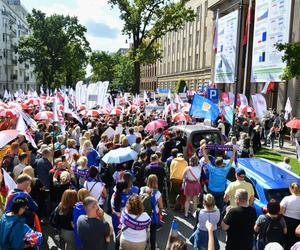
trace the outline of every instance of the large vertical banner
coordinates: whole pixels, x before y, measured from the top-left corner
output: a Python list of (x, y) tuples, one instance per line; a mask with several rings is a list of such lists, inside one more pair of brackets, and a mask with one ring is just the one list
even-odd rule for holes
[(234, 83), (235, 73), (235, 68), (237, 40), (238, 13), (238, 10), (236, 10), (218, 19), (218, 37), (217, 52), (215, 56), (215, 66), (214, 83)]
[(291, 0), (256, 0), (253, 46), (252, 67), (252, 82), (267, 82), (272, 81), (277, 82), (281, 81), (280, 76), (285, 65), (282, 61), (282, 53), (275, 48), (275, 43), (284, 43), (289, 42), (290, 19), (291, 11)]

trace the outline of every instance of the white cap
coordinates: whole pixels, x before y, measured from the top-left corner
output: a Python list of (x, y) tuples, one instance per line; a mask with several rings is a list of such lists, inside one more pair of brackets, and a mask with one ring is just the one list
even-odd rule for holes
[(279, 243), (275, 242), (270, 242), (272, 243), (268, 243), (265, 247), (264, 250), (284, 250), (284, 249)]

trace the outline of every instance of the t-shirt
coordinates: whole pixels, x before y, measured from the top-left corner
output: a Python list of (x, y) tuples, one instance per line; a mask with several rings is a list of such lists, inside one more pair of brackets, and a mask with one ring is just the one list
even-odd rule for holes
[[(201, 168), (200, 166), (196, 166), (194, 167), (190, 167), (188, 171), (186, 173), (185, 179), (189, 181), (196, 182), (194, 181), (198, 181), (200, 180), (201, 172)], [(196, 176), (196, 180), (195, 178)]]
[(247, 206), (249, 207), (240, 207), (232, 208), (224, 218), (224, 223), (230, 226), (227, 231), (227, 235), (226, 250), (252, 250), (253, 242), (254, 226), (256, 219), (256, 212), (253, 207)]
[(78, 220), (77, 224), (78, 234), (83, 246), (83, 249), (94, 250), (103, 250), (107, 249), (107, 245), (105, 237), (109, 234), (109, 225), (106, 221), (97, 219), (98, 218), (89, 218), (85, 215), (81, 215)]
[(227, 164), (225, 167), (221, 167), (221, 168), (213, 166), (212, 164), (208, 164), (207, 167), (208, 167), (209, 177), (209, 182), (208, 187), (211, 191), (216, 192), (224, 192), (224, 191), (226, 187), (226, 177), (228, 173), (231, 166), (232, 165)]
[(85, 181), (84, 186), (89, 192), (91, 196), (92, 196), (97, 200), (100, 205), (103, 205), (104, 203), (104, 199), (102, 197), (102, 193), (105, 186), (106, 185), (102, 182), (100, 181), (94, 182), (96, 181)]
[(220, 218), (220, 213), (218, 209), (216, 207), (215, 210), (211, 211), (208, 211), (204, 209), (201, 209), (199, 213), (198, 219), (198, 223), (197, 227), (202, 231), (207, 231), (206, 225), (205, 225), (207, 220), (213, 224), (213, 230), (217, 230), (217, 223), (219, 222)]
[(251, 184), (245, 181), (236, 180), (236, 181), (230, 183), (225, 192), (229, 197), (229, 199), (231, 207), (237, 207), (235, 196), (236, 190), (239, 189), (245, 189), (248, 193), (248, 197), (254, 196), (254, 190)]
[(281, 206), (285, 208), (285, 211), (284, 216), (295, 219), (300, 220), (300, 196), (292, 195), (291, 195), (283, 198), (280, 204)]
[(292, 170), (292, 169), (291, 165), (288, 164), (284, 162), (281, 162), (277, 164), (278, 166), (284, 169), (291, 170)]

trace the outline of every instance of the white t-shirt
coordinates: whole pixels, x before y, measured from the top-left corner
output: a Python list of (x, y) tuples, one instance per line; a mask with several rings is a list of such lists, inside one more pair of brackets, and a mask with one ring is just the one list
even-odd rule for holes
[(213, 224), (213, 230), (217, 230), (217, 223), (219, 222), (220, 218), (220, 213), (216, 206), (214, 211), (208, 211), (204, 209), (201, 209), (199, 213), (198, 220), (199, 221), (197, 227), (202, 231), (207, 231), (207, 230), (205, 225), (207, 220)]
[(277, 164), (278, 166), (284, 169), (286, 169), (291, 170), (292, 168), (290, 165), (284, 162), (281, 162)]
[[(140, 242), (145, 242), (147, 239), (147, 234), (146, 229), (142, 230), (136, 230), (129, 228), (128, 228), (122, 232), (122, 237), (123, 239), (128, 241), (137, 243)], [(145, 212), (144, 212), (138, 217), (137, 221), (146, 221), (150, 219), (151, 220), (150, 216)], [(135, 218), (138, 216), (128, 213), (126, 209), (125, 210), (131, 218)], [(126, 227), (125, 226), (123, 223), (122, 228)]]
[(106, 185), (102, 182), (98, 182), (92, 181), (89, 182), (85, 181), (84, 186), (89, 192), (91, 196), (92, 196), (97, 200), (100, 205), (103, 205), (104, 203), (104, 199), (102, 197), (102, 193), (105, 186)]
[[(193, 167), (189, 167), (189, 169), (186, 173), (185, 179), (190, 181), (194, 181), (192, 182), (199, 180), (200, 180), (201, 172), (201, 167), (199, 166), (195, 166)], [(193, 176), (191, 172), (191, 170), (193, 172)], [(195, 178), (196, 176), (197, 180)]]
[(280, 205), (286, 209), (284, 215), (284, 216), (295, 219), (300, 220), (300, 196), (292, 195), (291, 195), (283, 198), (280, 204)]

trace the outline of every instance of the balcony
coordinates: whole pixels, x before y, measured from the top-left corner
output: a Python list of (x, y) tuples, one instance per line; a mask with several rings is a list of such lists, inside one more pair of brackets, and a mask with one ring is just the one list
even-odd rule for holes
[(13, 74), (12, 76), (11, 74), (11, 80), (17, 80), (18, 78), (17, 74)]

